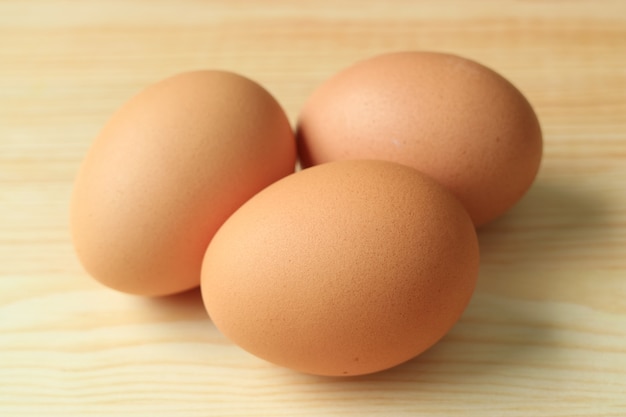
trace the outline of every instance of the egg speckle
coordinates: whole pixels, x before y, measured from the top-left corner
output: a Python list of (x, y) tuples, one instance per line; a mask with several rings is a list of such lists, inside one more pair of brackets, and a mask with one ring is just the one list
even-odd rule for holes
[(413, 169), (396, 163), (377, 161), (340, 161), (309, 168), (284, 178), (269, 186), (240, 207), (222, 226), (207, 249), (202, 268), (202, 292), (207, 310), (216, 326), (231, 340), (250, 352), (271, 362), (307, 373), (336, 376), (365, 374), (382, 370), (411, 359), (438, 341), (459, 318), (469, 301), (477, 279), (479, 256), (475, 228), (468, 214), (455, 197), (433, 180)]

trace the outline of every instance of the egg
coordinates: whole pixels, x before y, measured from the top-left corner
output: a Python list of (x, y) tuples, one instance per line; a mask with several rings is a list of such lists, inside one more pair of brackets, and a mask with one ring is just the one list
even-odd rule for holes
[(228, 72), (207, 70), (182, 73), (151, 85), (124, 104), (112, 117), (92, 144), (77, 174), (71, 202), (71, 229), (76, 252), (85, 269), (98, 281), (116, 290), (139, 295), (156, 296), (183, 291), (199, 285), (202, 257), (216, 230), (244, 202), (266, 186), (294, 171), (296, 154), (293, 132), (286, 115), (276, 100), (261, 86), (245, 77)]
[(302, 167), (306, 167), (340, 159), (382, 159), (408, 165), (427, 174), (448, 188), (464, 204), (477, 227), (486, 224), (504, 213), (522, 197), (532, 184), (538, 171), (542, 154), (542, 136), (538, 118), (528, 101), (516, 87), (496, 72), (474, 61), (450, 54), (429, 52), (399, 52), (381, 55), (359, 62), (335, 75), (318, 87), (306, 102), (300, 114), (296, 133)]
[(360, 375), (387, 369), (415, 357), (438, 341), (457, 321), (468, 304), (477, 280), (479, 253), (475, 227), (463, 206), (450, 192), (417, 170), (393, 162), (350, 160), (322, 164), (290, 175), (267, 187), (241, 206), (221, 227), (207, 249), (202, 268), (202, 294), (207, 310), (215, 325), (231, 340), (254, 355), (276, 364), (306, 373), (333, 376)]

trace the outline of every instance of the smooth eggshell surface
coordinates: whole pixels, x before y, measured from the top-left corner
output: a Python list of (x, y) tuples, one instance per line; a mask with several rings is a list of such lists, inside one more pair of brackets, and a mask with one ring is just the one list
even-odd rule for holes
[(162, 295), (182, 291), (199, 285), (202, 258), (211, 238), (227, 217), (249, 198), (269, 184), (293, 172), (295, 161), (295, 140), (286, 115), (273, 97), (255, 82), (233, 73), (217, 71), (197, 71), (177, 75), (150, 86), (131, 99), (114, 114), (94, 142), (84, 160), (77, 176), (71, 204), (71, 226), (74, 243), (79, 259), (90, 274), (105, 285), (124, 292), (143, 295)]
[(542, 153), (542, 136), (538, 120), (530, 104), (515, 86), (494, 71), (471, 60), (448, 54), (424, 52), (401, 52), (382, 55), (359, 62), (335, 75), (313, 92), (300, 114), (297, 133), (301, 163), (305, 167), (340, 159), (383, 159), (409, 165), (431, 176), (451, 190), (463, 203), (478, 227), (501, 215), (518, 201), (531, 185), (538, 171)]
[(253, 354), (277, 364), (307, 373), (336, 376), (365, 374), (383, 370), (413, 358), (439, 340), (460, 317), (472, 295), (477, 278), (479, 259), (478, 243), (473, 223), (461, 204), (444, 188), (416, 170), (394, 163), (379, 161), (340, 161), (313, 167), (291, 175), (266, 188), (246, 203), (226, 221), (209, 246), (203, 263), (201, 288), (206, 307), (216, 326), (230, 339)]

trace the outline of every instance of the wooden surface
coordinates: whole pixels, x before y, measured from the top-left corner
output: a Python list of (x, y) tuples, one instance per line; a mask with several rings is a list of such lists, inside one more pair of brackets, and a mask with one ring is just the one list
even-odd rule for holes
[[(626, 416), (626, 1), (410, 1), (384, 2), (345, 0), (287, 1), (140, 1), (0, 0), (0, 416), (371, 416)], [(283, 103), (293, 121), (309, 92), (329, 75), (360, 58), (383, 52), (408, 49), (427, 49), (460, 53), (489, 65), (513, 81), (535, 106), (545, 133), (545, 157), (538, 180), (527, 196), (505, 217), (481, 231), (482, 266), (477, 292), (463, 318), (439, 344), (413, 361), (381, 374), (349, 379), (328, 379), (299, 374), (259, 361), (226, 341), (207, 318), (197, 291), (162, 299), (144, 299), (123, 295), (99, 286), (84, 273), (75, 258), (68, 233), (68, 203), (75, 169), (96, 133), (115, 108), (146, 84), (180, 71), (199, 68), (231, 69), (260, 81)]]

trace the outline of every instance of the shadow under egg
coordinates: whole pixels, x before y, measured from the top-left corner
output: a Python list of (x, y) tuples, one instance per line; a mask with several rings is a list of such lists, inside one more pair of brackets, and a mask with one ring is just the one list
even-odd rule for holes
[(166, 317), (172, 320), (202, 320), (211, 321), (203, 303), (200, 286), (186, 291), (170, 295), (157, 297), (145, 297), (138, 298), (143, 308), (145, 314), (161, 317)]

